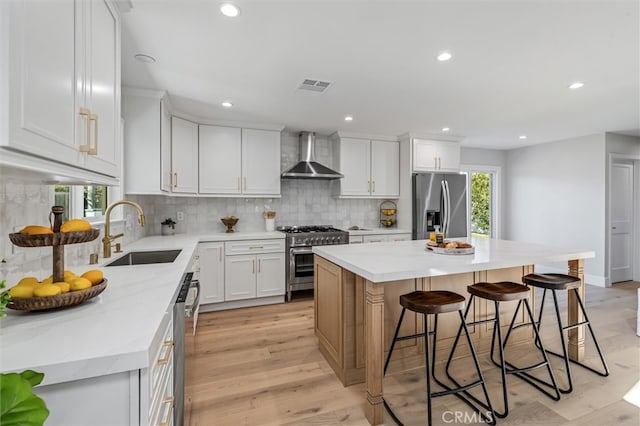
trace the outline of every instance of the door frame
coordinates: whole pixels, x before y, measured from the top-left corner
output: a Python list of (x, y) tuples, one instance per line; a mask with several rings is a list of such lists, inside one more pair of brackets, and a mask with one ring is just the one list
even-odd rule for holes
[(606, 222), (606, 275), (605, 287), (611, 287), (613, 283), (611, 279), (611, 258), (612, 222), (611, 217), (612, 203), (611, 199), (612, 189), (612, 168), (615, 163), (632, 161), (634, 168), (634, 175), (633, 179), (634, 183), (633, 217), (632, 232), (633, 239), (632, 248), (633, 269), (632, 276), (634, 281), (640, 281), (640, 196), (637, 196), (640, 188), (640, 157), (631, 155), (611, 153), (609, 154), (608, 167), (607, 202), (606, 211), (607, 215)]

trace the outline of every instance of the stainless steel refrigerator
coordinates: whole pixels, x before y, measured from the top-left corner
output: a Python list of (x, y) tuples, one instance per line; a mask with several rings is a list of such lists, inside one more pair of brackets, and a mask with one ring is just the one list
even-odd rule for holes
[(421, 173), (412, 175), (413, 217), (412, 239), (429, 239), (429, 231), (434, 231), (438, 225), (440, 230), (445, 233), (445, 237), (452, 238), (467, 237), (467, 194), (466, 175), (458, 174), (428, 173)]

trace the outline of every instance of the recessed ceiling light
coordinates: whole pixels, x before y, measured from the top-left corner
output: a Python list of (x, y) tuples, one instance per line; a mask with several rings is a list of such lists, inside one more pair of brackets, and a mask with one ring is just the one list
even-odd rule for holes
[(583, 87), (585, 83), (577, 81), (579, 82), (575, 82), (570, 85), (569, 86), (570, 89), (578, 89)]
[(232, 103), (228, 101), (225, 101), (221, 103), (222, 106), (226, 108), (230, 108), (234, 105)]
[(522, 140), (527, 139), (527, 136), (525, 135), (520, 135), (519, 138), (520, 139)]
[(344, 120), (347, 121), (353, 121), (353, 116), (345, 116)]
[(449, 132), (450, 130), (450, 128), (448, 127), (444, 127), (440, 130), (444, 132)]
[(240, 13), (240, 9), (235, 5), (231, 3), (224, 3), (220, 6), (220, 10), (222, 14), (228, 17), (237, 17)]
[(437, 56), (437, 60), (440, 61), (447, 61), (451, 59), (452, 58), (452, 54), (449, 52), (444, 51), (446, 52), (442, 52)]
[(134, 57), (136, 59), (139, 61), (146, 63), (155, 63), (156, 61), (157, 60), (153, 57), (145, 54), (135, 54)]

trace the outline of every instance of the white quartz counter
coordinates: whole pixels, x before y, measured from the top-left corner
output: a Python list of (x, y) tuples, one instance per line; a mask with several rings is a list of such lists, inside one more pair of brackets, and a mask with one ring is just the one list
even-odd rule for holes
[(503, 240), (480, 238), (472, 238), (471, 242), (475, 249), (475, 253), (470, 255), (449, 255), (437, 254), (426, 250), (426, 240), (405, 241), (371, 244), (316, 246), (312, 248), (314, 253), (372, 282), (382, 282), (423, 277), (437, 276), (526, 265), (540, 263), (591, 258), (596, 256), (593, 250), (563, 248)]
[(171, 309), (183, 273), (187, 271), (199, 242), (251, 239), (283, 239), (285, 234), (278, 232), (254, 232), (225, 234), (158, 236), (144, 238), (126, 247), (124, 252), (153, 250), (178, 249), (183, 250), (173, 263), (112, 267), (103, 266), (122, 255), (116, 254), (97, 265), (87, 265), (83, 268), (74, 268), (73, 272), (79, 274), (90, 269), (101, 269), (109, 283), (104, 292), (83, 304), (56, 311), (44, 312), (22, 312), (8, 309), (7, 317), (0, 319), (0, 372), (30, 369), (45, 373), (43, 384), (50, 384), (145, 368), (149, 366), (149, 350), (166, 312)]

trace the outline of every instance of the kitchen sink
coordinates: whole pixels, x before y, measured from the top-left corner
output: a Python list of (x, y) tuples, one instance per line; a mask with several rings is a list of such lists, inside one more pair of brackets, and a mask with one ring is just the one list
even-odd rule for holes
[(115, 266), (138, 265), (144, 264), (167, 263), (173, 262), (181, 252), (181, 250), (159, 250), (157, 251), (136, 251), (130, 252), (119, 258), (105, 265), (106, 266)]

